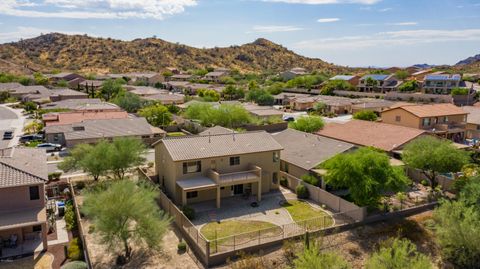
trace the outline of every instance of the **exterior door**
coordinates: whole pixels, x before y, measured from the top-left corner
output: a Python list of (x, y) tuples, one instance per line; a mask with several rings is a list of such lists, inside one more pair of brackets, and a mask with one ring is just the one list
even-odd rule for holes
[(244, 185), (242, 184), (238, 184), (240, 185), (234, 185), (233, 188), (233, 194), (236, 195), (243, 194), (244, 190), (243, 186), (244, 188)]

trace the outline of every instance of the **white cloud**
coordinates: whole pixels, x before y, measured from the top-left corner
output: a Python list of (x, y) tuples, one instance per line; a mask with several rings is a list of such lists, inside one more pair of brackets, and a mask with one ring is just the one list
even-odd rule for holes
[(67, 34), (86, 34), (82, 32), (70, 31), (65, 31), (50, 29), (46, 29), (31, 27), (27, 27), (19, 26), (21, 27), (17, 27), (15, 31), (7, 32), (0, 32), (0, 43), (4, 43), (8, 42), (17, 41), (21, 39), (31, 38), (36, 37), (43, 33), (43, 34), (55, 32)]
[(394, 8), (385, 8), (377, 10), (380, 12), (385, 12), (390, 11)]
[(383, 0), (262, 0), (265, 2), (277, 2), (293, 4), (307, 4), (314, 5), (333, 4), (362, 4), (369, 5), (377, 3)]
[(400, 26), (411, 26), (418, 25), (418, 22), (399, 22), (397, 23), (387, 23), (387, 25)]
[(466, 29), (464, 30), (409, 30), (382, 32), (370, 35), (347, 36), (341, 37), (307, 40), (296, 43), (293, 47), (302, 49), (317, 50), (358, 50), (366, 48), (377, 47), (400, 46), (406, 46), (420, 44), (445, 42), (458, 41), (480, 41), (480, 29)]
[(184, 12), (186, 7), (195, 6), (198, 0), (0, 0), (0, 14), (24, 17), (57, 18), (92, 19), (92, 18), (103, 19), (149, 18), (156, 19), (163, 19), (165, 16), (177, 14)]
[(336, 22), (340, 20), (340, 18), (321, 18), (316, 21), (320, 23), (325, 23)]
[(304, 29), (299, 27), (293, 26), (282, 26), (274, 25), (270, 25), (268, 26), (254, 26), (251, 31), (246, 32), (249, 33), (267, 33), (284, 32), (299, 31)]

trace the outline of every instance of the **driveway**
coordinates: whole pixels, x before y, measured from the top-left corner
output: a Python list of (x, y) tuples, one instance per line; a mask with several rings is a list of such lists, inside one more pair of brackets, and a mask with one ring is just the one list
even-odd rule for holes
[[(20, 136), (23, 134), (23, 129), (25, 120), (25, 116), (23, 116), (20, 109), (13, 109), (8, 107), (3, 103), (0, 107), (0, 140), (0, 148), (12, 147), (18, 144)], [(10, 140), (3, 140), (3, 133), (8, 130), (14, 131), (14, 138)]]

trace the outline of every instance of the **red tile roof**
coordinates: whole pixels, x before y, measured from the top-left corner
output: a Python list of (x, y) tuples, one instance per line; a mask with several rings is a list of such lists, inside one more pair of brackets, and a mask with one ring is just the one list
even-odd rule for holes
[(87, 120), (113, 119), (124, 119), (128, 118), (128, 113), (124, 111), (105, 111), (101, 112), (89, 111), (83, 111), (81, 112), (70, 112), (50, 113), (43, 115), (43, 119), (45, 123), (45, 126), (63, 125), (67, 124), (78, 123)]

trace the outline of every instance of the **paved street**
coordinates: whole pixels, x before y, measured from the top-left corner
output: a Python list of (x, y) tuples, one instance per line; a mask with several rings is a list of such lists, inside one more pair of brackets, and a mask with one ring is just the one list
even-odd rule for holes
[[(0, 105), (0, 148), (4, 148), (13, 146), (18, 144), (19, 138), (23, 133), (23, 128), (25, 120), (25, 116), (22, 115), (21, 110), (16, 109), (12, 109), (3, 104), (4, 105)], [(3, 140), (3, 134), (5, 130), (10, 130), (14, 131), (14, 138), (10, 140)]]

